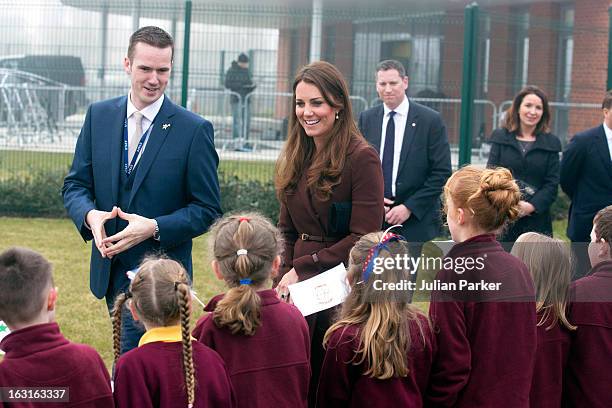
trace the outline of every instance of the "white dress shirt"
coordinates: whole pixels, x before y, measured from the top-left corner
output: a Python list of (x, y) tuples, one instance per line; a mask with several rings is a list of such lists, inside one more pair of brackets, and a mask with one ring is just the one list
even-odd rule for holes
[[(406, 95), (398, 107), (394, 110), (396, 113), (393, 118), (395, 127), (395, 135), (394, 152), (392, 176), (392, 193), (394, 197), (396, 194), (396, 182), (399, 166), (401, 151), (404, 138), (404, 134), (409, 110), (409, 102)], [(380, 146), (380, 159), (382, 163), (386, 136), (386, 131), (389, 118), (389, 113), (392, 111), (387, 106), (383, 104), (384, 110)]]
[[(152, 123), (162, 106), (164, 99), (163, 93), (160, 98), (140, 111), (143, 115), (141, 124), (143, 132), (147, 132)], [(133, 114), (138, 110), (131, 101), (131, 90), (128, 96), (127, 107), (128, 129), (128, 141), (135, 140), (137, 144), (140, 140), (142, 135), (139, 135), (135, 138), (129, 137), (136, 131), (136, 123)], [(148, 136), (142, 147), (139, 155), (135, 164), (137, 164), (142, 156), (148, 142), (149, 137)]]
[(603, 125), (607, 141), (611, 159), (612, 159), (612, 129), (611, 129), (607, 126), (605, 122), (604, 121)]

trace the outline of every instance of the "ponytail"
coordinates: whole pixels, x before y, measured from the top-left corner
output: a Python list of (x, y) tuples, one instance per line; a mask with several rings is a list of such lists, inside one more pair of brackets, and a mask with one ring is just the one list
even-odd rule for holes
[(176, 282), (175, 285), (180, 311), (181, 330), (182, 338), (182, 351), (184, 375), (187, 392), (188, 402), (188, 406), (189, 408), (193, 407), (195, 396), (195, 376), (193, 360), (193, 354), (190, 330), (190, 306), (189, 301), (190, 293), (190, 289), (188, 285), (182, 282)]
[(282, 242), (279, 231), (263, 216), (256, 214), (246, 214), (239, 216), (228, 216), (216, 222), (212, 229), (213, 245), (212, 252), (224, 279), (230, 288), (223, 299), (219, 301), (213, 314), (213, 321), (219, 327), (227, 327), (232, 334), (254, 335), (261, 323), (261, 299), (256, 290), (270, 280), (270, 275), (274, 259), (279, 255)]
[(113, 342), (114, 358), (114, 365), (116, 365), (121, 353), (121, 341), (122, 311), (125, 304), (129, 296), (125, 293), (121, 293), (116, 297), (113, 310), (112, 311)]

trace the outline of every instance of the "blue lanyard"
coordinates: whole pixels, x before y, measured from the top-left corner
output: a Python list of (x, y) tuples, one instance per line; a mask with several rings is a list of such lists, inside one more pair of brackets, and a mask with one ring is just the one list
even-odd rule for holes
[(131, 162), (128, 164), (129, 153), (128, 146), (128, 122), (126, 117), (124, 121), (123, 144), (124, 145), (123, 154), (124, 170), (127, 176), (129, 176), (133, 170), (146, 140), (151, 132), (154, 123), (153, 121), (148, 128), (143, 134), (138, 144)]

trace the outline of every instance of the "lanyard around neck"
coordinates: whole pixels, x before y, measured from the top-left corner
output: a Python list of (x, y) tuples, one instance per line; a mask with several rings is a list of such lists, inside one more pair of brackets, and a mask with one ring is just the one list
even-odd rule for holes
[(133, 170), (138, 160), (139, 156), (146, 141), (151, 132), (153, 127), (154, 121), (151, 123), (147, 129), (142, 135), (135, 151), (132, 160), (128, 165), (129, 156), (128, 139), (128, 121), (126, 116), (124, 121), (123, 144), (124, 145), (123, 152), (123, 156), (124, 170), (127, 176), (129, 176)]

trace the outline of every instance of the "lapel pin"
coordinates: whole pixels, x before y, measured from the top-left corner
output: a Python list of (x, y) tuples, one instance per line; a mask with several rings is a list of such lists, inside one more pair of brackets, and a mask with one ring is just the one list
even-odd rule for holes
[(417, 126), (415, 125), (417, 124), (413, 122), (411, 125), (413, 127)]
[[(162, 125), (162, 129), (164, 130), (168, 129), (171, 125), (170, 123), (166, 123)], [(414, 127), (414, 124), (413, 125)]]

